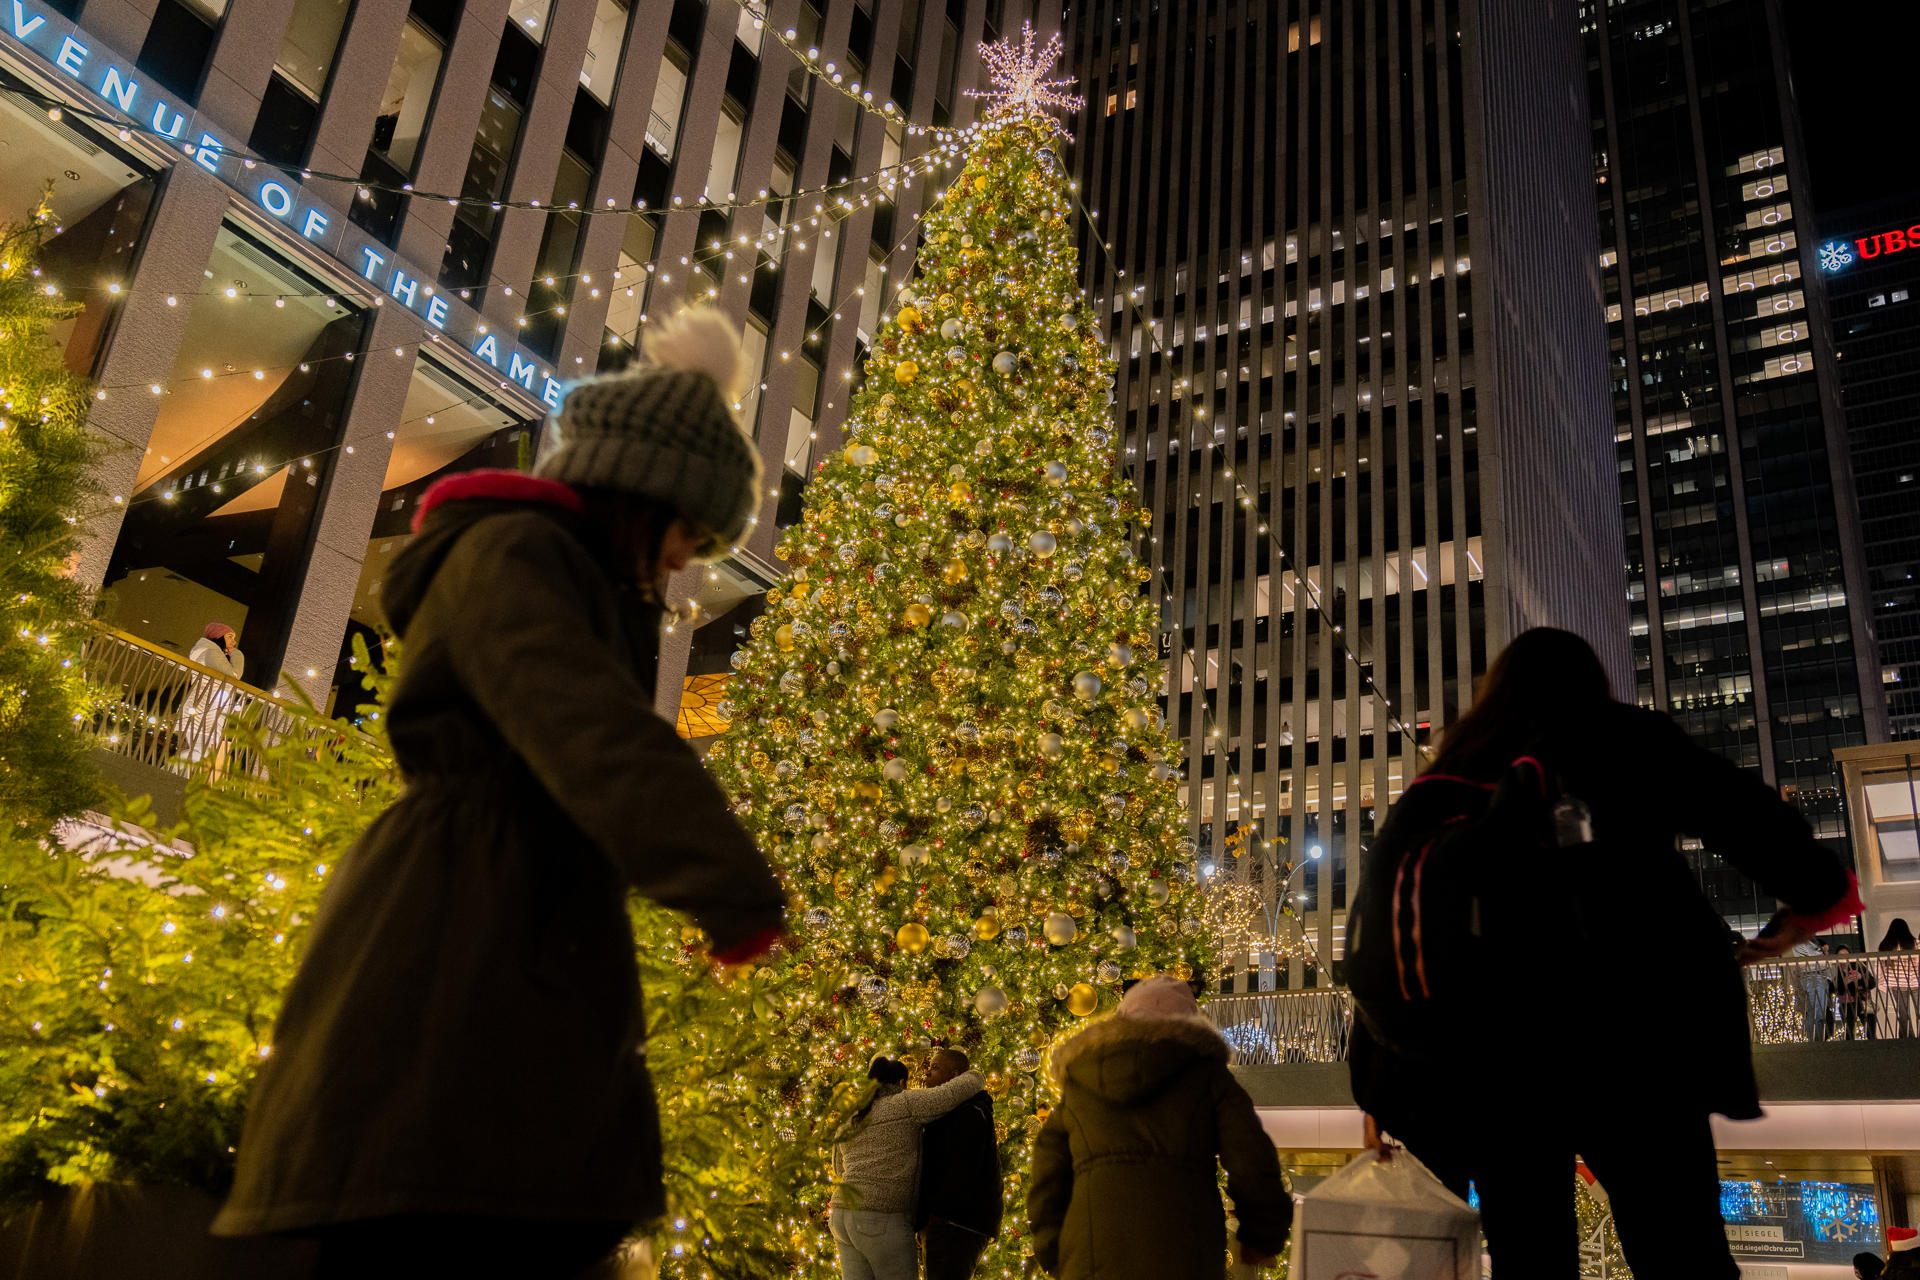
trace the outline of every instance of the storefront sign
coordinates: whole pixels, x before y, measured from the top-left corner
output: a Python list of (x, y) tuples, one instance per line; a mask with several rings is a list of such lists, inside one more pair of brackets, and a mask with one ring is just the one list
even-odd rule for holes
[(558, 411), (564, 394), (563, 384), (546, 368), (511, 342), (502, 343), (475, 309), (436, 290), (417, 270), (395, 258), (388, 246), (357, 228), (336, 209), (312, 197), (294, 177), (224, 153), (222, 137), (192, 109), (176, 102), (144, 74), (66, 19), (21, 0), (0, 0), (7, 5), (0, 29), (13, 42), (93, 95), (110, 111), (164, 138), (178, 140), (184, 154), (298, 235), (375, 286), (439, 332), (445, 332), (500, 375)]
[(1908, 227), (1892, 229), (1849, 241), (1834, 240), (1821, 245), (1818, 250), (1820, 266), (1826, 273), (1838, 272), (1857, 260), (1867, 260), (1920, 247), (1920, 223)]

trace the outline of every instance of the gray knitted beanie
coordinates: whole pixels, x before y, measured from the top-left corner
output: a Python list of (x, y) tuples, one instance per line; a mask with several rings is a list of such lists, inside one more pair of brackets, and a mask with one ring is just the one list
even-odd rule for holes
[(638, 368), (587, 380), (569, 391), (558, 418), (560, 447), (536, 465), (534, 474), (576, 487), (616, 490), (660, 502), (716, 535), (702, 550), (703, 558), (719, 558), (743, 536), (758, 505), (762, 470), (757, 445), (746, 433), (732, 405), (741, 398), (750, 376), (738, 329), (717, 309), (690, 307), (648, 328), (641, 347), (649, 363)]

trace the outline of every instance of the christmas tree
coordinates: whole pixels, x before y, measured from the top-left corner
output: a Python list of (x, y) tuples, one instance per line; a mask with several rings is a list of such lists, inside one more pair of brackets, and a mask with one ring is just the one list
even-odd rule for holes
[(938, 1043), (959, 1047), (990, 1077), (1006, 1173), (1007, 1219), (986, 1274), (1023, 1274), (1027, 1149), (1045, 1114), (1044, 1050), (1059, 1037), (1115, 1003), (1126, 980), (1167, 970), (1188, 977), (1209, 949), (1195, 891), (1195, 849), (1181, 801), (1180, 745), (1161, 722), (1156, 606), (1142, 594), (1147, 517), (1119, 466), (1109, 413), (1112, 361), (1077, 281), (1069, 189), (1056, 149), (1065, 135), (1045, 110), (1075, 104), (1049, 76), (1060, 41), (1037, 51), (1031, 33), (983, 51), (995, 85), (961, 173), (928, 213), (918, 271), (881, 325), (848, 423), (849, 442), (812, 477), (803, 521), (784, 535), (778, 553), (793, 570), (734, 658), (729, 728), (709, 760), (760, 845), (782, 864), (796, 902), (790, 950), (768, 976), (782, 1026), (771, 1053), (790, 1081), (760, 1105), (780, 1142), (811, 1146), (823, 1172), (787, 1208), (796, 1270), (823, 1275), (833, 1255), (823, 1224), (834, 1090), (857, 1081), (874, 1053), (923, 1060)]
[(84, 424), (91, 399), (86, 384), (68, 372), (50, 331), (80, 310), (43, 279), (39, 264), (42, 239), (53, 228), (53, 210), (43, 202), (30, 221), (0, 228), (0, 842), (23, 842), (30, 857), (56, 820), (93, 802), (96, 780), (85, 762), (86, 743), (73, 726), (85, 703), (76, 661), (86, 610), (85, 594), (67, 573), (68, 561), (77, 549), (86, 507), (95, 497), (89, 466), (92, 447)]

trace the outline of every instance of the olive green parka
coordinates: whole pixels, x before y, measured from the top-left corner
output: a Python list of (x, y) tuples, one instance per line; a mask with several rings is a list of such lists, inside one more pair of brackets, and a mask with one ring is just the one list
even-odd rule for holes
[(1205, 1018), (1136, 1018), (1115, 1016), (1089, 1027), (1055, 1049), (1051, 1066), (1062, 1095), (1035, 1140), (1028, 1210), (1036, 1260), (1058, 1280), (1217, 1280), (1222, 1275), (1228, 1237), (1215, 1164), (1225, 1169), (1242, 1245), (1273, 1257), (1284, 1250), (1293, 1212), (1273, 1143), (1260, 1125), (1253, 1103), (1228, 1070), (1228, 1046)]
[(653, 709), (659, 611), (614, 584), (579, 513), (579, 497), (563, 485), (505, 473), (479, 473), (443, 482), (428, 493), (416, 538), (392, 566), (381, 598), (407, 658), (389, 709), (389, 733), (407, 786), (333, 871), (248, 1109), (234, 1189), (213, 1230), (229, 1236), (312, 1228), (394, 1214), (477, 1214), (541, 1220), (643, 1221), (662, 1211), (657, 1113), (644, 1059), (641, 994), (626, 898), (630, 888), (693, 917), (720, 952), (781, 926), (783, 892), (694, 752)]

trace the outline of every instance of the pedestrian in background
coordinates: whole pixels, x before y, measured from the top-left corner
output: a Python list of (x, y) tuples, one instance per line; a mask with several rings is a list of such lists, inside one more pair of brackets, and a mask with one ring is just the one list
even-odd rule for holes
[(1865, 1040), (1876, 1040), (1876, 1011), (1873, 1004), (1872, 994), (1877, 985), (1871, 970), (1852, 957), (1847, 947), (1840, 946), (1836, 953), (1841, 959), (1836, 972), (1836, 983), (1844, 1039), (1852, 1041), (1856, 1023), (1863, 1025)]
[(1881, 1280), (1886, 1264), (1878, 1255), (1870, 1252), (1861, 1252), (1855, 1254), (1852, 1260), (1852, 1268), (1855, 1280)]
[(1899, 916), (1891, 920), (1879, 946), (1880, 953), (1899, 953), (1878, 961), (1881, 972), (1881, 1003), (1885, 1011), (1881, 1024), (1891, 1037), (1912, 1038), (1920, 1022), (1920, 966), (1920, 954), (1916, 954), (1916, 938), (1907, 921)]
[(1810, 937), (1796, 944), (1785, 958), (1808, 963), (1796, 964), (1791, 968), (1792, 984), (1797, 991), (1802, 1015), (1803, 1040), (1811, 1044), (1823, 1043), (1825, 1039), (1824, 1029), (1827, 1018), (1826, 1012), (1830, 997), (1829, 987), (1824, 968), (1810, 962), (1824, 955), (1825, 948)]
[(197, 761), (212, 755), (215, 759), (214, 776), (218, 777), (225, 765), (226, 744), (223, 727), (238, 701), (237, 693), (225, 681), (240, 682), (245, 670), (245, 658), (238, 646), (235, 628), (216, 621), (207, 625), (201, 638), (190, 648), (188, 659), (224, 678), (218, 681), (201, 679), (189, 683), (179, 721), (186, 759)]
[(1242, 1260), (1255, 1266), (1272, 1262), (1285, 1247), (1294, 1210), (1272, 1142), (1263, 1129), (1250, 1098), (1228, 1071), (1228, 1046), (1201, 1012), (1187, 983), (1163, 974), (1130, 987), (1113, 1017), (1094, 1024), (1054, 1048), (1050, 1073), (1061, 1094), (1035, 1141), (1028, 1208), (1036, 1261), (1058, 1280), (1219, 1280), (1228, 1243), (1216, 1169), (1224, 1168), (1238, 1226)]
[(843, 1280), (915, 1280), (920, 1267), (913, 1222), (919, 1185), (923, 1126), (965, 1103), (982, 1088), (983, 1076), (969, 1069), (934, 1087), (909, 1090), (907, 1066), (882, 1054), (869, 1063), (866, 1086), (851, 1113), (835, 1132), (832, 1156), (833, 1190), (828, 1224), (838, 1252)]
[[(965, 1280), (972, 1276), (980, 1257), (1001, 1228), (1003, 1187), (991, 1096), (982, 1089), (925, 1126), (921, 1151), (921, 1178), (915, 1224), (922, 1238), (925, 1280)], [(955, 1048), (941, 1048), (932, 1058), (923, 1079), (929, 1088), (938, 1087), (970, 1070), (968, 1055)]]
[[(1640, 1275), (1737, 1280), (1719, 1210), (1720, 1185), (1709, 1116), (1759, 1117), (1744, 985), (1723, 924), (1676, 845), (1682, 833), (1695, 836), (1788, 906), (1744, 950), (1744, 959), (1773, 958), (1861, 909), (1853, 879), (1776, 792), (1746, 771), (1693, 743), (1667, 716), (1613, 700), (1606, 670), (1584, 639), (1565, 631), (1538, 627), (1520, 634), (1494, 662), (1469, 709), (1448, 728), (1436, 755), (1389, 814), (1374, 847), (1416, 848), (1437, 838), (1417, 826), (1434, 787), (1508, 787), (1542, 796), (1540, 827), (1511, 837), (1522, 873), (1445, 886), (1426, 868), (1430, 888), (1474, 903), (1487, 931), (1477, 945), (1527, 956), (1526, 922), (1538, 900), (1565, 903), (1577, 930), (1573, 953), (1592, 957), (1571, 1000), (1565, 973), (1551, 966), (1506, 962), (1483, 980), (1501, 984), (1501, 1018), (1451, 1028), (1436, 1042), (1395, 1040), (1392, 1029), (1356, 1018), (1350, 1068), (1355, 1101), (1463, 1199), (1476, 1188), (1495, 1274), (1503, 1280), (1571, 1280), (1579, 1273), (1573, 1173), (1579, 1155), (1605, 1187), (1629, 1265)], [(1642, 1024), (1648, 992), (1687, 992), (1687, 1008), (1657, 1036), (1591, 1036), (1591, 1027)], [(1639, 936), (1666, 939), (1658, 950), (1631, 944)], [(1417, 829), (1395, 832), (1403, 813)]]
[(653, 707), (666, 579), (690, 563), (723, 556), (759, 504), (759, 453), (733, 413), (745, 370), (738, 333), (717, 313), (690, 313), (648, 332), (646, 367), (575, 386), (559, 415), (565, 441), (536, 474), (474, 472), (439, 482), (424, 497), (413, 540), (389, 571), (381, 601), (408, 654), (387, 718), (406, 788), (333, 870), (248, 1108), (234, 1188), (213, 1229), (218, 1235), (315, 1234), (321, 1277), (494, 1275), (554, 1279), (575, 1275), (664, 1208), (657, 1110), (644, 1060), (641, 994), (627, 899), (631, 889), (690, 916), (707, 934), (716, 962), (746, 962), (775, 941), (785, 913), (781, 888), (696, 755)]
[(1906, 1227), (1888, 1227), (1885, 1234), (1888, 1251), (1888, 1259), (1881, 1273), (1881, 1280), (1915, 1280), (1920, 1277), (1920, 1231)]

